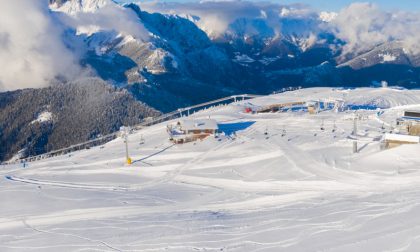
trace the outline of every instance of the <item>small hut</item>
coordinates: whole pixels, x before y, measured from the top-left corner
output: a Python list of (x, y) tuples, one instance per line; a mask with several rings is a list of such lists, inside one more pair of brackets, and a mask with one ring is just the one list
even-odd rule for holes
[(319, 112), (319, 107), (318, 102), (314, 101), (310, 101), (306, 103), (309, 114), (315, 114)]
[(185, 119), (175, 122), (177, 123), (169, 124), (167, 127), (168, 134), (170, 135), (170, 140), (178, 144), (199, 140), (203, 139), (211, 135), (215, 135), (218, 130), (218, 125), (216, 121), (211, 119), (202, 119), (198, 120)]
[(420, 137), (418, 136), (414, 136), (399, 134), (385, 134), (384, 138), (383, 138), (385, 146), (386, 149), (390, 149), (393, 148), (406, 144), (419, 144), (420, 142)]
[(405, 132), (410, 135), (413, 136), (420, 136), (420, 111), (404, 111), (404, 116), (397, 119), (397, 126), (399, 127), (400, 131)]

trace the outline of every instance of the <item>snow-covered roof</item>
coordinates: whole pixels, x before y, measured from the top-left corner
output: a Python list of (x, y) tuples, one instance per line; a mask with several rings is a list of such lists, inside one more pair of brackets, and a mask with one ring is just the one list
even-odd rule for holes
[(210, 119), (201, 119), (193, 120), (185, 119), (179, 121), (180, 125), (183, 130), (216, 130), (218, 129), (218, 125), (216, 120)]
[(384, 138), (385, 140), (392, 141), (406, 142), (415, 143), (420, 143), (420, 137), (418, 136), (414, 136), (399, 134), (393, 134), (387, 133)]

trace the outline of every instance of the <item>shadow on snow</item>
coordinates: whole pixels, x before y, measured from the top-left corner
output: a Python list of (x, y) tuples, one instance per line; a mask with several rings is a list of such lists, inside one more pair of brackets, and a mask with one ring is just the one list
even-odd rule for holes
[(140, 159), (136, 160), (135, 160), (132, 162), (133, 164), (138, 162), (142, 162), (147, 164), (149, 163), (143, 162), (146, 160), (152, 157), (160, 154), (173, 147), (176, 144), (172, 144), (172, 145), (166, 147), (152, 154), (150, 154), (150, 155)]
[(228, 136), (233, 134), (237, 132), (238, 131), (244, 130), (251, 126), (256, 122), (254, 121), (250, 121), (246, 122), (230, 123), (224, 124), (220, 124), (218, 125), (219, 129), (219, 131), (224, 133)]

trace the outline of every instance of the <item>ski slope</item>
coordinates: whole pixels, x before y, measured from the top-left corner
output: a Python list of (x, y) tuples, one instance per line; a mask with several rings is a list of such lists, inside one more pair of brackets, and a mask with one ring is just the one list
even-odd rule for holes
[[(420, 244), (420, 145), (408, 145), (384, 151), (380, 151), (380, 140), (406, 108), (420, 109), (420, 91), (391, 89), (347, 89), (313, 88), (273, 95), (200, 111), (190, 117), (216, 119), (226, 134), (216, 138), (212, 137), (199, 142), (177, 145), (169, 142), (165, 123), (140, 130), (129, 136), (130, 155), (135, 162), (130, 166), (125, 165), (125, 148), (122, 139), (116, 139), (102, 146), (32, 163), (25, 167), (21, 165), (0, 166), (0, 251), (418, 251)], [(362, 119), (358, 126), (359, 153), (352, 154), (352, 141), (349, 137), (353, 129), (354, 111), (326, 111), (313, 116), (303, 112), (249, 114), (242, 112), (249, 106), (261, 107), (276, 103), (316, 100), (341, 100), (348, 104), (373, 105), (384, 109), (357, 111)]]

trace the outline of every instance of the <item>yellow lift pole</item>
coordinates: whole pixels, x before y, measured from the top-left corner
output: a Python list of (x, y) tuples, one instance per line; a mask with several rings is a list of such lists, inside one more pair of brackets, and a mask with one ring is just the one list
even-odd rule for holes
[(124, 140), (125, 145), (126, 157), (126, 162), (129, 166), (130, 165), (132, 164), (132, 160), (129, 155), (128, 144), (128, 136), (130, 132), (130, 127), (124, 127), (124, 126), (120, 128), (121, 135)]

